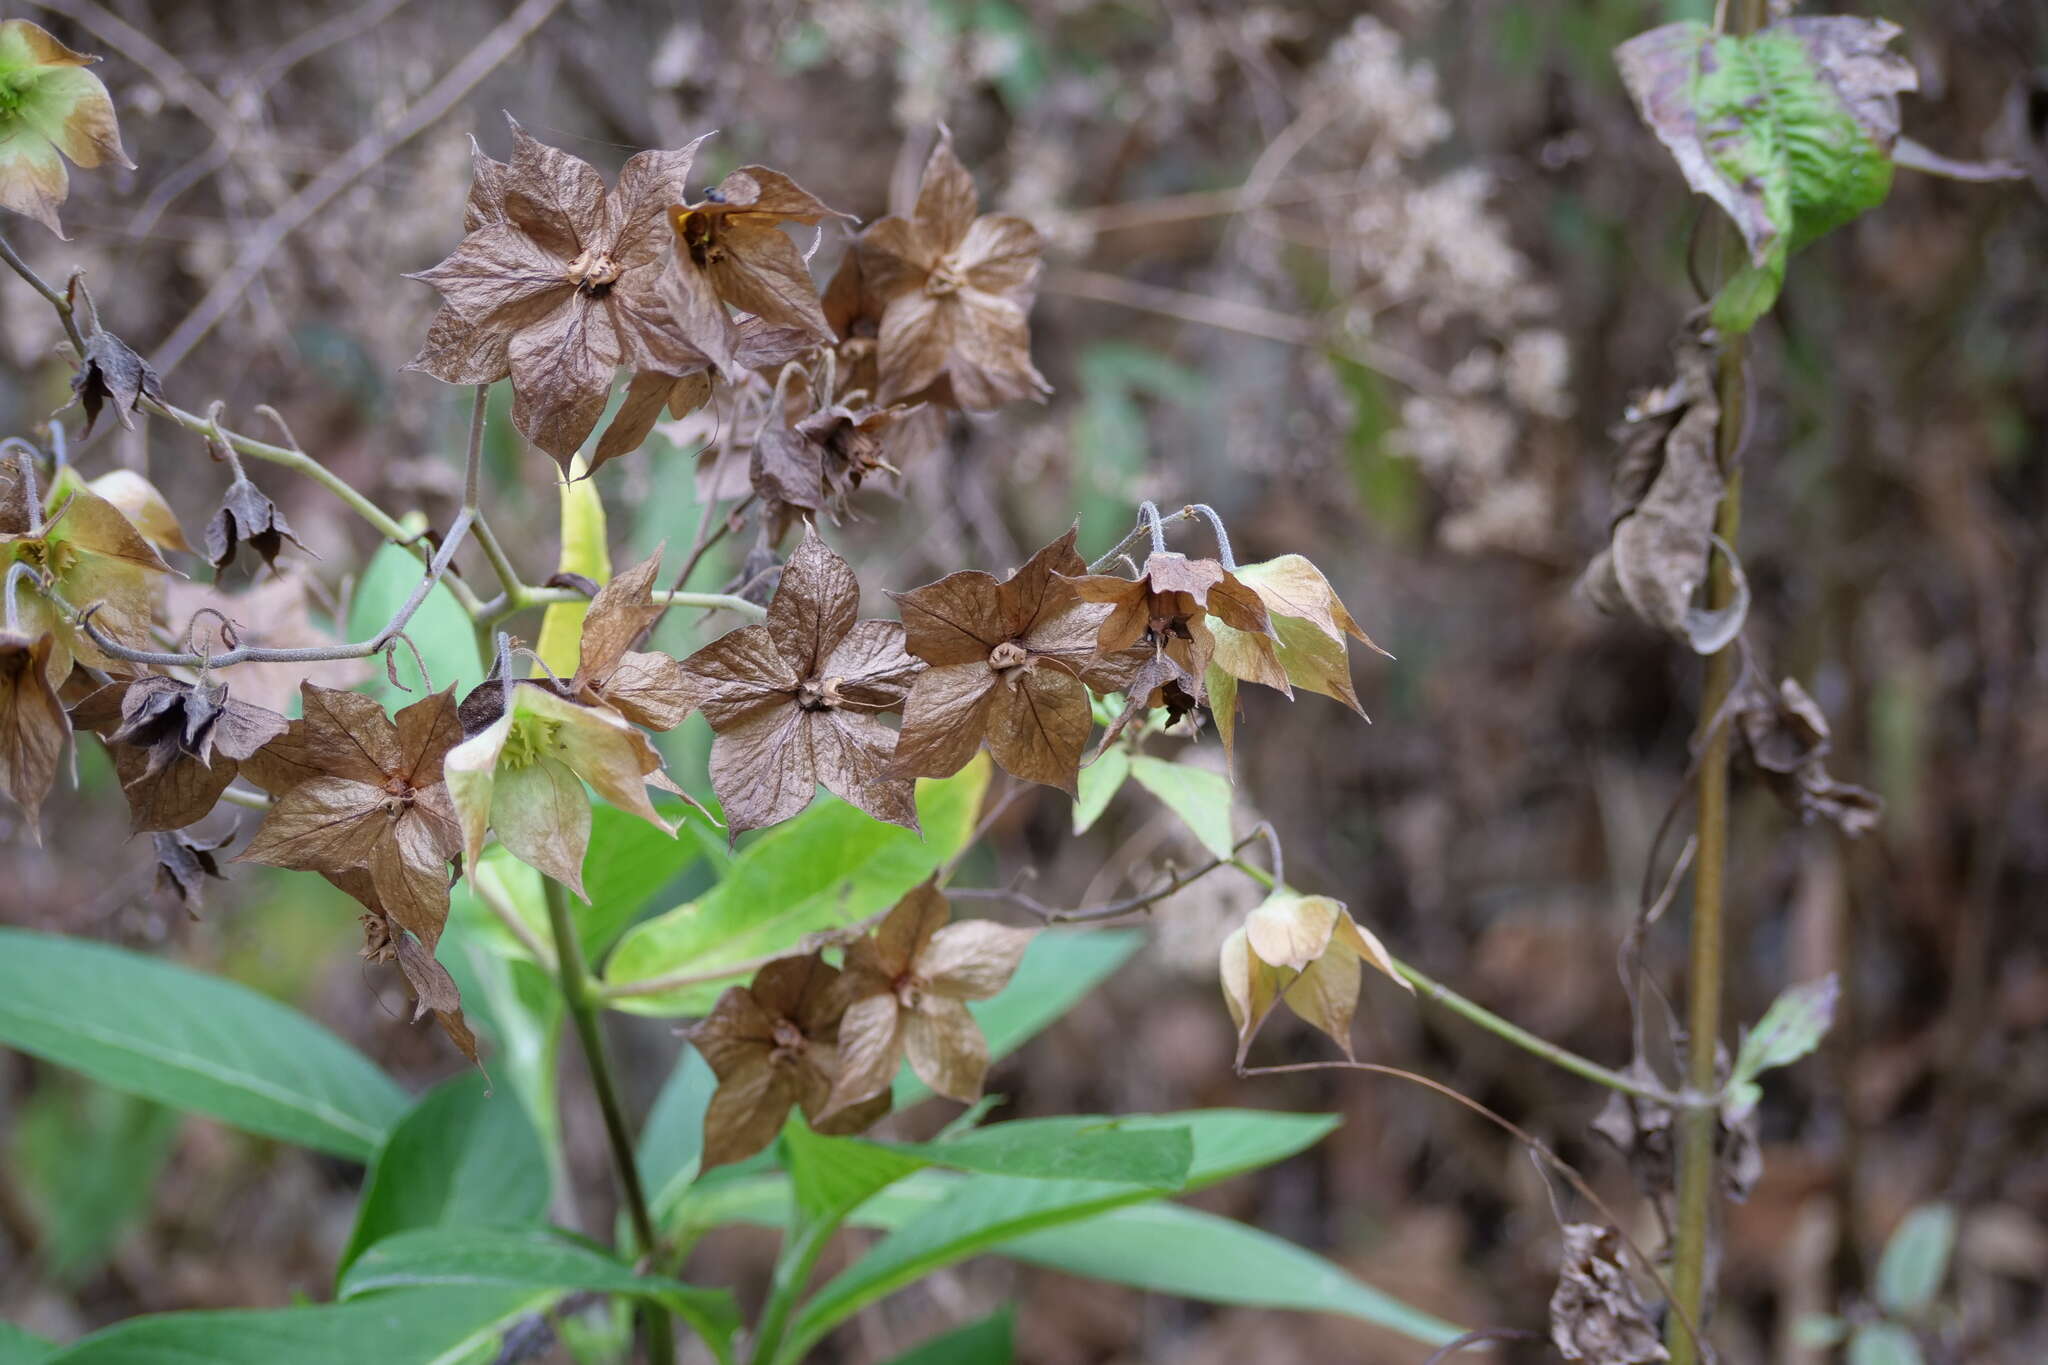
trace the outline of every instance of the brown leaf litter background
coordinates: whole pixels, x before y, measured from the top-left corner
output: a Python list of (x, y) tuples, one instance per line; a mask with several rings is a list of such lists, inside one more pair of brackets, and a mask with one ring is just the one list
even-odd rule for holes
[[(376, 155), (315, 215), (288, 209), (293, 193), (407, 108), (511, 9), (498, 2), (121, 6), (62, 0), (30, 15), (102, 63), (140, 169), (75, 177), (62, 242), (14, 234), (47, 277), (85, 266), (104, 322), (150, 358), (229, 279), (236, 302), (164, 380), (226, 399), (231, 416), (269, 401), (352, 482), (447, 522), (459, 500), (461, 413), (443, 386), (403, 373), (434, 313), (434, 292), (399, 278), (445, 256), (470, 183), (470, 134), (497, 160), (513, 154), (500, 110), (614, 181), (630, 148), (682, 148), (701, 132), (691, 194), (746, 165), (779, 166), (832, 211), (961, 225), (1022, 216), (1044, 235), (1030, 354), (1053, 396), (1008, 407), (916, 457), (901, 505), (861, 490), (833, 541), (868, 587), (860, 615), (889, 616), (883, 596), (973, 565), (1002, 577), (1083, 513), (1083, 556), (1123, 533), (1136, 498), (1215, 503), (1244, 563), (1302, 551), (1397, 663), (1354, 650), (1351, 677), (1370, 728), (1325, 697), (1246, 688), (1237, 746), (1240, 830), (1268, 817), (1286, 836), (1290, 881), (1341, 900), (1398, 954), (1560, 1042), (1619, 1065), (1630, 1041), (1613, 952), (1639, 901), (1652, 833), (1683, 776), (1699, 670), (1682, 644), (1646, 624), (1593, 612), (1571, 589), (1619, 513), (1610, 430), (1636, 395), (1671, 381), (1696, 201), (1630, 107), (1606, 53), (1669, 11), (1649, 2), (1575, 7), (1569, 24), (1502, 0), (1257, 5), (604, 5), (600, 22), (565, 4), (447, 115)], [(1735, 1359), (1806, 1362), (1787, 1325), (1861, 1283), (1905, 1207), (1943, 1197), (1962, 1208), (1953, 1361), (2027, 1363), (2048, 1355), (2048, 918), (2048, 209), (2048, 90), (2035, 83), (2048, 20), (2025, 2), (1891, 5), (1922, 82), (1904, 131), (1951, 154), (2020, 157), (2033, 184), (1964, 187), (1903, 173), (1884, 208), (1797, 260), (1782, 308), (1761, 332), (1742, 539), (1758, 685), (1743, 701), (1733, 874), (1733, 1014), (1753, 1020), (1784, 983), (1843, 972), (1840, 1023), (1821, 1055), (1766, 1084), (1762, 1183), (1731, 1219), (1723, 1318)], [(1133, 965), (988, 1080), (1020, 1115), (1244, 1104), (1341, 1113), (1345, 1126), (1309, 1154), (1195, 1199), (1321, 1250), (1371, 1282), (1475, 1327), (1544, 1325), (1564, 1250), (1549, 1194), (1525, 1157), (1480, 1120), (1389, 1082), (1341, 1073), (1233, 1080), (1231, 1022), (1215, 996), (1216, 947), (1261, 895), (1211, 878), (1166, 904)], [(415, 1084), (466, 1066), (432, 1033), (392, 1027), (415, 1008), (400, 972), (365, 968), (335, 929), (344, 898), (207, 853), (167, 850), (174, 886), (204, 889), (204, 919), (191, 921), (104, 769), (45, 802), (43, 852), (16, 826), (0, 839), (6, 920), (150, 948), (285, 994)], [(62, 1335), (163, 1306), (277, 1304), (320, 1284), (344, 1238), (360, 1172), (187, 1120), (151, 1204), (98, 1271), (69, 1283), (39, 1273), (46, 1218), (25, 1188), (0, 1184), (0, 1315)], [(820, 1358), (880, 1361), (972, 1307), (1021, 1298), (1021, 1358), (1036, 1362), (1417, 1361), (1424, 1352), (1342, 1319), (1208, 1308), (981, 1262), (892, 1301)], [(1502, 1110), (1624, 1201), (1630, 1176), (1587, 1127), (1603, 1099), (1373, 978), (1354, 1039), (1362, 1059), (1408, 1062)], [(1202, 857), (1150, 796), (1127, 791), (1084, 840), (1052, 791), (1013, 804), (993, 833), (993, 876), (1035, 865), (1040, 899), (1078, 905), (1151, 884), (1158, 859)], [(691, 534), (690, 462), (657, 440), (601, 472), (621, 567)], [(195, 533), (226, 485), (194, 436), (101, 420), (93, 459), (151, 472)], [(15, 291), (0, 323), (0, 417), (23, 430), (69, 399), (48, 316)], [(494, 520), (532, 569), (554, 539), (551, 461), (493, 448)], [(368, 542), (318, 488), (256, 471), (327, 584)], [(1598, 1239), (1573, 1233), (1584, 1332), (1632, 1333)], [(679, 1051), (665, 1026), (620, 1025), (631, 1103), (643, 1106)], [(759, 1287), (773, 1241), (740, 1231), (706, 1241), (691, 1273)], [(0, 1146), (25, 1104), (64, 1100), (63, 1077), (11, 1055), (0, 1069)], [(916, 192), (940, 121), (980, 195), (923, 209)], [(594, 1109), (573, 1105), (568, 1148), (586, 1206), (608, 1199)], [(1331, 1055), (1308, 1024), (1276, 1016), (1254, 1053), (1273, 1062)], [(1797, 808), (1846, 802), (1881, 795), (1884, 817), (1855, 843)], [(1029, 392), (1035, 374), (952, 371), (955, 394)], [(658, 640), (679, 656), (712, 638), (672, 613)], [(814, 267), (829, 280), (846, 235), (826, 218)], [(933, 318), (880, 329), (933, 353)], [(251, 627), (298, 631), (295, 594)], [(907, 229), (896, 269), (926, 269), (926, 247)], [(529, 413), (543, 433), (596, 417)], [(1667, 973), (1677, 958), (1669, 927), (1650, 946)], [(249, 244), (288, 228), (253, 270)], [(1172, 548), (1211, 553), (1191, 526)]]

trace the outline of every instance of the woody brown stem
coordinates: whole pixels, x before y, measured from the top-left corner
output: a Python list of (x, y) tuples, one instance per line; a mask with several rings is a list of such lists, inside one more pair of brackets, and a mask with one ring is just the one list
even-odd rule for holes
[[(579, 1041), (603, 1120), (614, 1171), (634, 1235), (637, 1257), (652, 1257), (657, 1251), (657, 1236), (601, 1032), (597, 1008), (579, 940), (570, 912), (567, 889), (550, 877), (543, 881), (562, 994)], [(648, 1303), (641, 1309), (651, 1365), (672, 1365), (675, 1356), (672, 1328), (667, 1311)]]

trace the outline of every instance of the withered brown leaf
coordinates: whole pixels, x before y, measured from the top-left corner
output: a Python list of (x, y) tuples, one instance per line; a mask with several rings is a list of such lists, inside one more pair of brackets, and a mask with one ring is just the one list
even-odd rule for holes
[(1565, 1360), (1596, 1362), (1600, 1365), (1648, 1365), (1669, 1359), (1652, 1314), (1619, 1258), (1620, 1242), (1613, 1230), (1595, 1224), (1568, 1224), (1563, 1227), (1564, 1254), (1559, 1281), (1550, 1303), (1551, 1338)]
[(1617, 432), (1623, 449), (1612, 480), (1619, 509), (1612, 523), (1611, 543), (1596, 555), (1574, 589), (1603, 612), (1631, 615), (1686, 642), (1699, 654), (1714, 654), (1738, 633), (1746, 612), (1745, 599), (1714, 611), (1694, 605), (1694, 595), (1707, 576), (1716, 515), (1725, 484), (1715, 444), (1721, 409), (1715, 385), (1715, 351), (1696, 330), (1687, 330), (1674, 346), (1676, 376), (1669, 385), (1640, 396), (1629, 411), (1629, 422)]
[(848, 291), (882, 302), (878, 342), (879, 402), (888, 403), (920, 394), (943, 379), (948, 382), (952, 401), (965, 410), (985, 410), (1022, 397), (1043, 397), (1051, 388), (1031, 363), (1027, 315), (1041, 266), (1042, 239), (1034, 227), (1019, 217), (976, 216), (977, 194), (971, 177), (953, 151), (950, 134), (944, 132), (928, 159), (913, 216), (877, 219), (857, 239), (858, 273)]
[(945, 777), (962, 768), (985, 740), (995, 761), (1012, 775), (1074, 793), (1080, 759), (1093, 723), (1088, 690), (1106, 693), (1128, 686), (1145, 657), (1134, 651), (1103, 655), (1096, 642), (1110, 607), (1084, 601), (1070, 581), (1087, 571), (1074, 546), (1077, 529), (1070, 529), (1004, 581), (980, 571), (961, 571), (910, 592), (894, 594), (904, 621), (908, 651), (929, 665), (912, 684), (897, 745), (894, 771), (905, 776)]
[(427, 948), (390, 918), (375, 901), (374, 893), (361, 885), (361, 878), (344, 879), (343, 888), (363, 899), (368, 909), (359, 918), (366, 939), (359, 955), (368, 962), (396, 962), (415, 1001), (414, 1023), (431, 1011), (446, 1036), (471, 1063), (482, 1069), (475, 1038), (462, 1012), (460, 992), (452, 977)]
[(764, 622), (732, 631), (685, 660), (682, 667), (697, 680), (700, 707), (716, 735), (710, 759), (710, 774), (733, 834), (789, 819), (810, 805), (817, 783), (880, 820), (917, 829), (914, 783), (889, 771), (898, 738), (876, 714), (899, 707), (920, 665), (904, 649), (904, 627), (894, 622), (858, 619), (859, 587), (851, 568), (808, 526), (803, 540), (785, 566)]
[(468, 233), (451, 257), (414, 277), (435, 285), (445, 301), (444, 315), (412, 366), (453, 382), (477, 382), (473, 376), (495, 368), (490, 337), (502, 336), (514, 394), (513, 424), (567, 470), (569, 461), (602, 415), (618, 365), (681, 377), (703, 367), (706, 357), (682, 339), (656, 286), (668, 251), (665, 210), (682, 199), (695, 147), (639, 153), (628, 161), (610, 191), (589, 163), (531, 138), (514, 122), (512, 160), (503, 166), (481, 157), (466, 219)]
[(1876, 792), (1831, 777), (1824, 762), (1832, 746), (1826, 714), (1795, 679), (1783, 678), (1775, 694), (1751, 671), (1746, 671), (1729, 702), (1746, 754), (1785, 805), (1806, 824), (1818, 817), (1831, 821), (1852, 839), (1874, 828), (1883, 811), (1883, 800)]
[(850, 1000), (839, 1028), (839, 1070), (827, 1116), (887, 1093), (901, 1061), (906, 1055), (915, 1073), (937, 1093), (962, 1102), (978, 1100), (990, 1060), (987, 1043), (965, 1002), (990, 998), (1007, 985), (1036, 932), (978, 919), (951, 922), (950, 906), (932, 878), (908, 892), (870, 936), (855, 939), (845, 950), (844, 987)]
[(793, 1106), (800, 1106), (818, 1133), (840, 1135), (862, 1131), (889, 1111), (887, 1090), (861, 1103), (827, 1114), (839, 1067), (839, 1031), (848, 1000), (839, 972), (816, 953), (772, 962), (762, 968), (750, 987), (732, 987), (721, 995), (711, 1015), (683, 1033), (710, 1066), (719, 1082), (704, 1116), (702, 1167), (707, 1170), (749, 1157), (773, 1141)]
[(335, 874), (367, 872), (371, 890), (384, 911), (430, 949), (438, 942), (449, 908), (447, 864), (463, 843), (443, 774), (443, 759), (463, 739), (452, 686), (389, 715), (372, 698), (303, 684), (303, 716), (243, 765), (244, 774), (277, 797), (250, 845), (235, 860)]

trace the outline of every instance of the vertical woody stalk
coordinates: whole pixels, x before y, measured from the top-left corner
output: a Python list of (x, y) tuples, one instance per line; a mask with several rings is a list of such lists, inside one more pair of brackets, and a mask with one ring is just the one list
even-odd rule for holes
[[(1710, 1098), (1718, 1092), (1717, 1049), (1722, 1023), (1725, 878), (1727, 862), (1729, 726), (1723, 709), (1736, 677), (1738, 646), (1733, 640), (1706, 661), (1701, 706), (1701, 750), (1698, 773), (1697, 852), (1689, 958), (1687, 1091), (1693, 1102), (1681, 1111), (1676, 1230), (1672, 1282), (1683, 1315), (1675, 1315), (1666, 1340), (1673, 1365), (1696, 1365), (1699, 1347), (1693, 1335), (1677, 1320), (1681, 1316), (1705, 1330), (1712, 1232), (1716, 1217), (1718, 1111)], [(1713, 558), (1707, 588), (1707, 609), (1724, 610), (1735, 596), (1731, 557), (1739, 534), (1742, 473), (1735, 464), (1746, 419), (1746, 334), (1723, 337), (1717, 376), (1720, 416), (1715, 447), (1726, 485), (1716, 518), (1716, 534), (1726, 549)], [(1739, 37), (1755, 31), (1764, 22), (1764, 0), (1734, 0), (1730, 29)], [(1739, 260), (1743, 243), (1731, 225), (1723, 225), (1724, 258)]]
[[(635, 1237), (637, 1257), (652, 1257), (658, 1241), (601, 1033), (601, 1026), (579, 940), (570, 914), (567, 889), (551, 878), (543, 879), (562, 992), (587, 1065), (601, 1113), (621, 1194)], [(651, 1365), (672, 1365), (674, 1358), (672, 1327), (667, 1310), (649, 1303), (642, 1311)]]

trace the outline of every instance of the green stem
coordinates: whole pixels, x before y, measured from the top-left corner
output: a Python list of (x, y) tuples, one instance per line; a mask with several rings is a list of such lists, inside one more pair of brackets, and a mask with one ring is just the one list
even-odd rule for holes
[[(577, 1035), (603, 1119), (613, 1165), (636, 1242), (636, 1256), (650, 1258), (656, 1254), (658, 1240), (603, 1040), (597, 1010), (579, 939), (570, 914), (567, 890), (552, 878), (543, 880), (562, 993)], [(641, 1311), (647, 1337), (650, 1365), (674, 1365), (674, 1345), (671, 1322), (667, 1311), (653, 1304), (643, 1304)]]
[(808, 1284), (819, 1258), (844, 1218), (827, 1218), (803, 1227), (800, 1213), (792, 1212), (787, 1245), (775, 1268), (769, 1299), (763, 1308), (749, 1357), (750, 1365), (771, 1365), (777, 1358), (804, 1287)]

